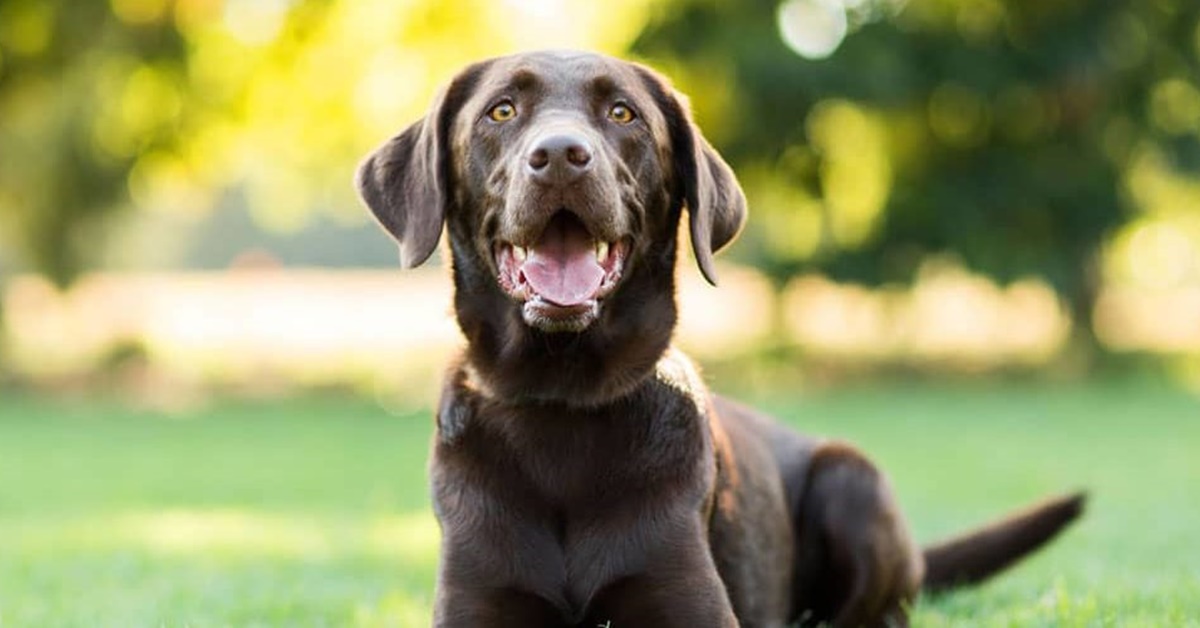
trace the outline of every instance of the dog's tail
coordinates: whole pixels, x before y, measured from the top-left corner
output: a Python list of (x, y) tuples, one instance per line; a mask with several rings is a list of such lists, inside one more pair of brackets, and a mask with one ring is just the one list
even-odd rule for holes
[(925, 574), (921, 590), (928, 592), (937, 592), (982, 581), (1008, 567), (1048, 541), (1083, 512), (1087, 494), (1081, 492), (1051, 499), (959, 536), (924, 548)]

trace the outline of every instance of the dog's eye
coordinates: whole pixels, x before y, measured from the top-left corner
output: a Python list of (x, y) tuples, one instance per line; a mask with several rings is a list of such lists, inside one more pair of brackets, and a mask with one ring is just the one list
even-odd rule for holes
[(518, 112), (512, 102), (506, 100), (497, 104), (490, 109), (487, 116), (492, 120), (498, 122), (503, 122), (511, 119), (515, 117)]
[(634, 120), (636, 116), (631, 108), (622, 103), (617, 103), (610, 108), (608, 116), (611, 120), (620, 124), (628, 124)]

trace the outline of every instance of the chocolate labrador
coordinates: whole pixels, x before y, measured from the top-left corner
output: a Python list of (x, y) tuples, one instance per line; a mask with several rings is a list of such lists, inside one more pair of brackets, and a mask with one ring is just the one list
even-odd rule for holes
[(716, 284), (713, 254), (734, 239), (746, 217), (745, 200), (733, 173), (692, 124), (684, 102), (659, 75), (644, 67), (587, 52), (537, 52), (488, 60), (469, 66), (453, 79), (427, 115), (366, 158), (356, 177), (361, 196), (380, 223), (398, 242), (403, 266), (414, 267), (428, 258), (447, 229), (457, 319), (468, 344), (444, 379), (431, 465), (434, 507), (443, 535), (433, 623), (447, 627), (765, 627), (826, 622), (838, 626), (903, 624), (914, 595), (984, 579), (1040, 546), (1080, 513), (1082, 494), (1052, 500), (973, 533), (923, 550), (915, 546), (885, 478), (863, 454), (846, 444), (798, 435), (760, 413), (708, 392), (691, 362), (670, 344), (678, 313), (674, 295), (678, 225), (684, 218), (702, 275)]

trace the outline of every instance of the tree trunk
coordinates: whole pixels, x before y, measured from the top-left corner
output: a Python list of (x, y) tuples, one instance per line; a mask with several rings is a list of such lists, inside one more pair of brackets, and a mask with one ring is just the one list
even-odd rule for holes
[(1072, 325), (1072, 332), (1066, 352), (1066, 365), (1073, 374), (1084, 376), (1094, 375), (1097, 371), (1112, 365), (1114, 355), (1101, 343), (1094, 326), (1094, 312), (1098, 299), (1100, 287), (1098, 264), (1094, 261), (1097, 256), (1093, 254), (1082, 257), (1085, 268), (1077, 289), (1069, 297), (1070, 314)]

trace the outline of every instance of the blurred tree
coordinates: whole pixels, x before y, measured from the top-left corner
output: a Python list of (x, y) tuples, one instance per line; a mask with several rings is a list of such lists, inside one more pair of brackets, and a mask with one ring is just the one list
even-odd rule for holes
[(302, 227), (316, 211), (353, 223), (366, 219), (350, 184), (352, 168), (363, 153), (420, 116), (438, 87), (461, 66), (479, 58), (538, 44), (621, 49), (638, 33), (647, 0), (551, 4), (521, 0), (395, 3), (389, 0), (113, 0), (90, 2), (57, 0), (0, 0), (0, 248), (0, 262), (41, 273), (66, 287), (83, 269), (113, 255), (107, 243), (163, 249), (186, 246), (186, 237), (172, 232), (138, 240), (112, 219), (124, 209), (201, 215), (224, 197), (247, 208), (259, 223), (284, 233)]
[(0, 5), (0, 240), (23, 264), (47, 275), (59, 286), (68, 284), (103, 244), (104, 218), (121, 207), (127, 192), (126, 179), (139, 154), (173, 143), (182, 104), (183, 43), (172, 21), (160, 19), (165, 3), (95, 2), (80, 3), (63, 0), (4, 0)]
[(738, 168), (756, 215), (736, 255), (765, 269), (780, 285), (795, 273), (816, 268), (839, 278), (875, 283), (909, 280), (927, 256), (947, 252), (1003, 281), (1032, 274), (1047, 278), (1074, 306), (1077, 319), (1085, 324), (1097, 282), (1094, 259), (1113, 230), (1116, 259), (1154, 257), (1155, 264), (1106, 263), (1104, 272), (1119, 279), (1186, 275), (1158, 272), (1189, 255), (1180, 237), (1199, 234), (1200, 188), (1187, 177), (1200, 166), (1200, 119), (1198, 3), (1187, 0), (1116, 0), (1109, 2), (1010, 0), (617, 0), (605, 3), (528, 0), (394, 3), (389, 0), (0, 0), (0, 264), (35, 270), (66, 286), (83, 268), (112, 253), (111, 240), (157, 249), (181, 246), (178, 233), (131, 240), (113, 221), (126, 207), (199, 216), (223, 197), (247, 207), (258, 222), (284, 232), (302, 226), (315, 211), (349, 222), (364, 219), (347, 181), (358, 155), (419, 116), (437, 86), (468, 60), (527, 47), (572, 46), (620, 52), (628, 46), (666, 71), (695, 99), (703, 128)]
[[(185, 48), (172, 21), (162, 19), (164, 2), (68, 2), (64, 0), (3, 0), (0, 4), (0, 246), (5, 247), (8, 261), (43, 273), (59, 286), (66, 286), (103, 247), (106, 219), (120, 208), (126, 193), (126, 178), (141, 153), (172, 144), (182, 105), (180, 88)], [(0, 302), (0, 325), (3, 321), (3, 308)], [(0, 299), (4, 282), (0, 274)]]
[[(660, 10), (633, 46), (635, 53), (668, 70), (694, 99), (701, 124), (741, 174), (754, 217), (734, 255), (766, 270), (780, 285), (797, 272), (819, 270), (837, 279), (871, 283), (908, 282), (929, 255), (950, 255), (1002, 282), (1035, 275), (1049, 281), (1070, 305), (1081, 341), (1094, 345), (1089, 320), (1098, 285), (1097, 259), (1107, 238), (1144, 208), (1130, 192), (1128, 172), (1136, 154), (1152, 151), (1162, 173), (1196, 172), (1200, 167), (1200, 4), (1191, 0), (1128, 0), (1107, 2), (1020, 0), (778, 0), (674, 0), (670, 10)], [(1191, 201), (1178, 195), (1162, 202), (1178, 204)]]

